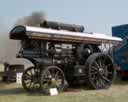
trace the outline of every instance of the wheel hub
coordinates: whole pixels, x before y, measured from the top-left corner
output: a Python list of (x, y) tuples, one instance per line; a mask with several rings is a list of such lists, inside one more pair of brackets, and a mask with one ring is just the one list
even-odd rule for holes
[(51, 81), (53, 83), (57, 82), (56, 81), (55, 78), (52, 78)]
[(102, 75), (104, 74), (104, 69), (103, 68), (99, 68), (99, 74)]

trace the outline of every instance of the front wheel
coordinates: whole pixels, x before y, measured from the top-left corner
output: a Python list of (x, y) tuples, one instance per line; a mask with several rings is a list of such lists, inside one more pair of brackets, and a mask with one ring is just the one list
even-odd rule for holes
[(86, 64), (87, 78), (88, 83), (91, 88), (98, 89), (105, 89), (110, 87), (113, 81), (115, 75), (115, 71), (113, 65), (112, 59), (107, 55), (102, 53), (95, 53), (91, 55), (90, 56), (87, 60)]
[(40, 89), (40, 69), (38, 69), (34, 67), (30, 67), (26, 69), (23, 74), (22, 79), (22, 85), (25, 90), (31, 92), (38, 92)]
[(46, 94), (49, 94), (49, 90), (52, 88), (57, 88), (57, 89), (59, 92), (64, 90), (65, 86), (65, 79), (63, 71), (58, 67), (56, 66), (48, 66), (50, 67), (46, 67), (43, 71), (42, 69), (41, 78), (41, 82), (40, 83), (42, 92)]

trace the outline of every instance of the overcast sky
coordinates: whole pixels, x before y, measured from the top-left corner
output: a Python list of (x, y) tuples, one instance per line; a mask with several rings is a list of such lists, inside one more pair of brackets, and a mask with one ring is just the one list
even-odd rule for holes
[(111, 31), (111, 26), (117, 25), (124, 24), (128, 23), (128, 12), (127, 14), (128, 6), (128, 0), (0, 0), (0, 15), (1, 21), (0, 25), (3, 24), (7, 26), (9, 28), (13, 27), (12, 26), (16, 21), (18, 19), (24, 16), (26, 16), (30, 14), (35, 11), (44, 11), (46, 14), (48, 19), (53, 20), (60, 21), (64, 22), (71, 23), (81, 24), (85, 26), (85, 30), (89, 32), (94, 32), (109, 33), (110, 35)]

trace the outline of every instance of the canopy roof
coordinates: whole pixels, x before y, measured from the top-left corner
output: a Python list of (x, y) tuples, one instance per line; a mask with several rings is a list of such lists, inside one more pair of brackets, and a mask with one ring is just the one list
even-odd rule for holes
[(91, 33), (75, 32), (63, 30), (57, 30), (49, 28), (34, 27), (30, 26), (17, 26), (13, 28), (10, 32), (10, 39), (21, 40), (29, 39), (33, 39), (49, 41), (63, 42), (68, 43), (91, 43), (96, 44), (107, 43), (111, 43), (116, 44), (122, 41), (122, 39), (117, 37), (113, 37), (103, 34), (95, 33)]

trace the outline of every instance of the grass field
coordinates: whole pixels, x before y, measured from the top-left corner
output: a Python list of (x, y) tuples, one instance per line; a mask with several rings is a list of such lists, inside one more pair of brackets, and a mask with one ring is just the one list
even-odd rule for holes
[(28, 93), (25, 91), (24, 90), (21, 85), (14, 84), (10, 84), (0, 83), (0, 102), (128, 102), (128, 81), (126, 82), (121, 81), (117, 80), (116, 80), (110, 89), (106, 90), (91, 90), (86, 87), (85, 87), (74, 89), (70, 91), (60, 93), (58, 96), (45, 96), (41, 94)]

